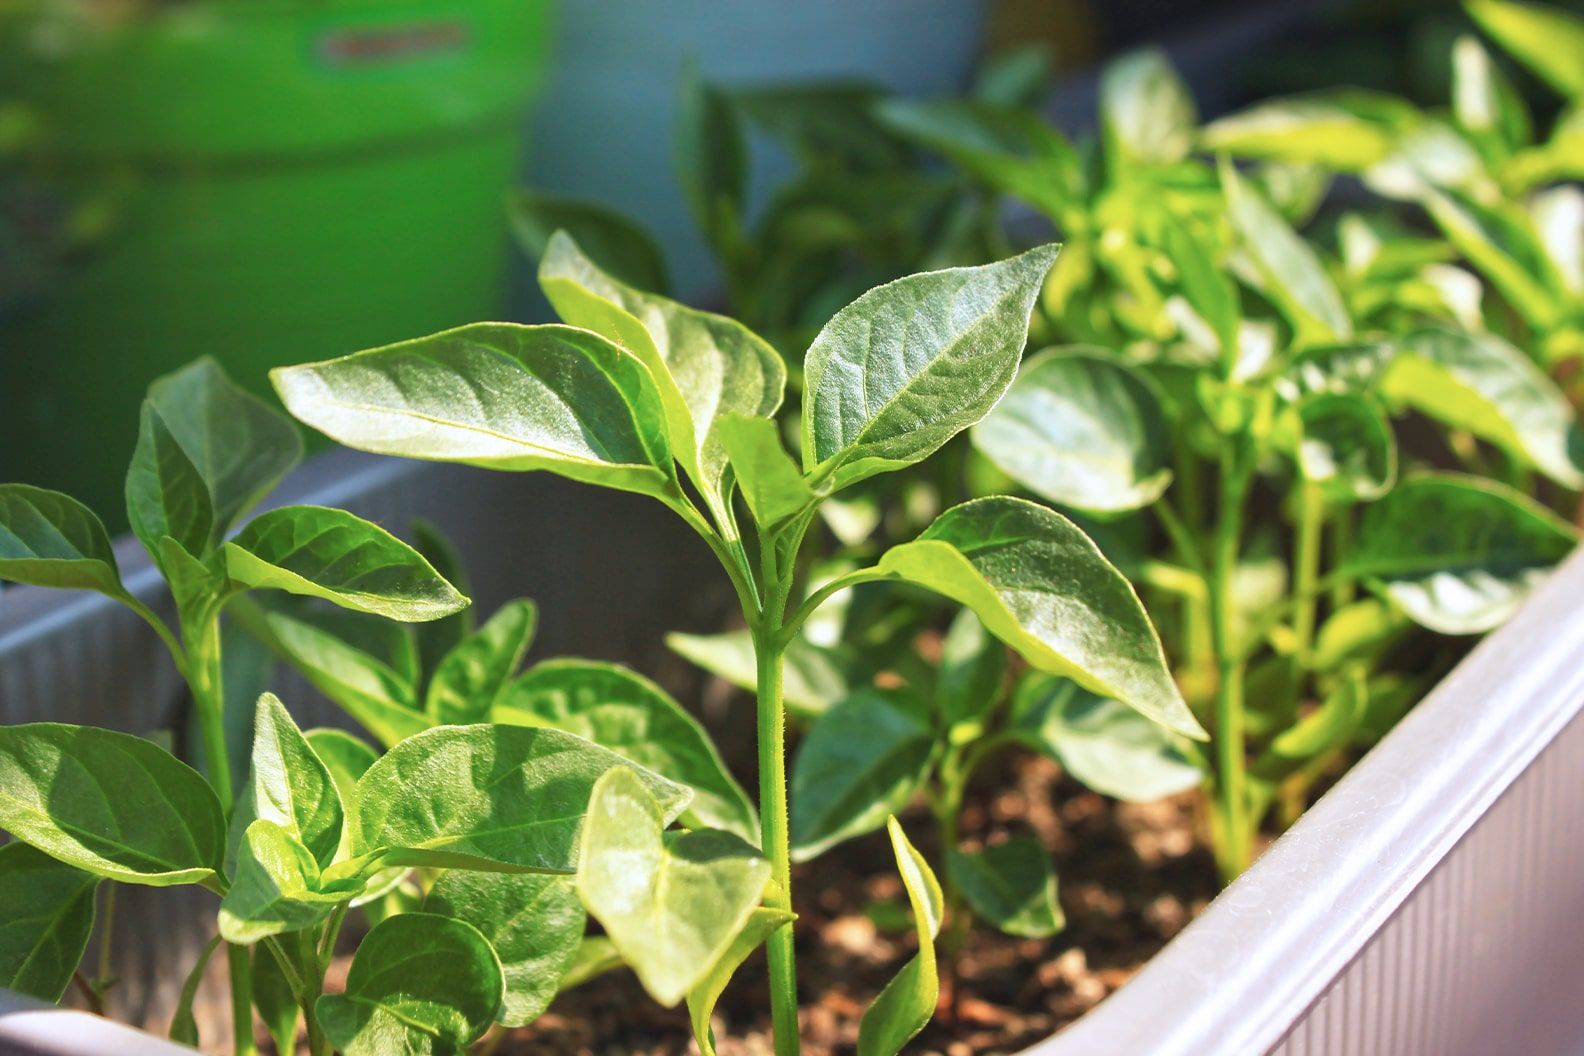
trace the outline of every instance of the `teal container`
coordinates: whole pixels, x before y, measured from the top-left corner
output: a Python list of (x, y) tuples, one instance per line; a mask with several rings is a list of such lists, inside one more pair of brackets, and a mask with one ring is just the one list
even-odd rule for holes
[(5, 383), (0, 393), (0, 480), (22, 480), (71, 491), (121, 524), (121, 477), (136, 435), (138, 402), (148, 381), (200, 355), (215, 355), (241, 383), (264, 393), (268, 368), (373, 346), (499, 315), (505, 283), (503, 196), (518, 176), (526, 108), (542, 71), (547, 27), (545, 0), (197, 0), (152, 6), (118, 24), (96, 24), (46, 3), (0, 11), (0, 99), (33, 130), (26, 149), (7, 159), (7, 183), (89, 229), (36, 292), (11, 305), (0, 324)]

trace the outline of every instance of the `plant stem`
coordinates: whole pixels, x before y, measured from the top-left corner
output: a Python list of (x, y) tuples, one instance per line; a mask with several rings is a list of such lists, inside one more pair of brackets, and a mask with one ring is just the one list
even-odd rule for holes
[(1235, 636), (1233, 582), (1238, 559), (1243, 510), (1249, 475), (1241, 451), (1243, 444), (1230, 438), (1221, 458), (1220, 491), (1210, 589), (1213, 646), (1216, 656), (1218, 677), (1215, 728), (1214, 732), (1217, 764), (1216, 784), (1222, 821), (1216, 854), (1223, 880), (1229, 883), (1248, 865), (1252, 832), (1248, 823), (1243, 666)]
[(1297, 497), (1296, 532), (1293, 556), (1295, 607), (1292, 624), (1294, 645), (1288, 683), (1288, 702), (1289, 721), (1296, 718), (1305, 673), (1310, 665), (1318, 601), (1316, 586), (1319, 570), (1324, 509), (1324, 500), (1318, 488), (1309, 482), (1300, 483)]
[[(779, 612), (767, 608), (756, 639), (758, 744), (761, 819), (764, 851), (772, 865), (773, 889), (766, 900), (771, 908), (792, 912), (792, 900), (785, 753), (785, 716), (782, 694), (784, 652), (780, 644)], [(771, 987), (772, 1018), (775, 1056), (797, 1056), (799, 1050), (798, 1002), (793, 928), (788, 924), (769, 935), (767, 949)], [(769, 593), (784, 595), (771, 586)]]

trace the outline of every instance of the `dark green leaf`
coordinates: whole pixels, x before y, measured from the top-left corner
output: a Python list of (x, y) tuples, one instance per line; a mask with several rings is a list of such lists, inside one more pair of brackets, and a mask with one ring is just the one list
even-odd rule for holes
[(225, 548), (227, 572), (233, 581), (254, 588), (270, 588), (327, 600), (346, 608), (408, 622), (436, 619), (457, 611), (469, 604), (418, 552), (374, 524), (342, 510), (312, 506), (290, 506), (272, 510), (252, 520)]
[[(384, 853), (386, 863), (512, 871), (571, 873), (576, 867), (577, 838), (591, 791), (602, 773), (627, 763), (620, 755), (558, 730), (484, 724), (433, 729), (404, 740), (371, 766), (358, 783), (355, 853)], [(675, 819), (689, 803), (689, 789), (643, 770), (641, 778), (663, 806), (667, 822)]]
[(729, 248), (736, 238), (745, 201), (747, 180), (747, 156), (740, 122), (729, 98), (720, 90), (705, 83), (691, 65), (684, 72), (677, 113), (677, 123), (673, 142), (678, 179), (700, 228), (719, 253)]
[(1057, 884), (1050, 856), (1038, 840), (1031, 837), (1015, 837), (973, 852), (954, 850), (948, 852), (947, 866), (953, 879), (975, 913), (1008, 935), (1029, 938), (1048, 938), (1065, 928), (1065, 919), (1057, 901)]
[(974, 445), (1011, 478), (1052, 502), (1086, 512), (1115, 513), (1143, 507), (1157, 500), (1171, 482), (1170, 436), (1160, 399), (1143, 375), (1095, 349), (1072, 347), (1048, 350), (1026, 361), (1005, 398), (972, 430)]
[(858, 1056), (893, 1056), (928, 1023), (935, 1010), (939, 992), (934, 939), (939, 932), (943, 911), (943, 898), (939, 884), (928, 864), (909, 842), (894, 817), (887, 822), (894, 853), (912, 907), (919, 948), (917, 953), (887, 985), (863, 1015), (857, 1045)]
[(1325, 393), (1306, 398), (1293, 409), (1296, 422), (1293, 454), (1301, 476), (1333, 502), (1371, 501), (1386, 493), (1396, 478), (1397, 446), (1389, 424), (1374, 401), (1362, 396), (1338, 393)]
[(1356, 544), (1340, 571), (1365, 578), (1420, 625), (1448, 634), (1478, 634), (1504, 622), (1539, 579), (1573, 550), (1578, 534), (1570, 525), (1516, 491), (1493, 482), (1447, 474), (1428, 474), (1407, 479), (1367, 510)]
[(884, 824), (887, 817), (903, 809), (924, 782), (932, 759), (935, 741), (926, 706), (903, 690), (860, 689), (821, 716), (811, 727), (795, 758), (791, 783), (791, 843), (795, 860), (809, 860), (840, 841), (876, 830)]
[(193, 1005), (206, 968), (211, 957), (221, 940), (218, 936), (207, 943), (187, 975), (180, 993), (169, 1031), (170, 1039), (196, 1048), (200, 1043), (198, 1028), (193, 1012)]
[(694, 795), (681, 819), (688, 827), (724, 829), (756, 844), (759, 839), (758, 818), (747, 796), (731, 775), (709, 735), (700, 724), (656, 684), (619, 665), (574, 659), (555, 659), (538, 664), (506, 688), (493, 715), (495, 721), (552, 727), (585, 738), (656, 774), (692, 788)]
[(0, 986), (52, 1003), (58, 1002), (69, 985), (83, 955), (93, 928), (98, 877), (63, 863), (26, 844), (17, 841), (0, 847), (0, 906), (4, 906), (4, 918), (0, 925)]
[(85, 506), (64, 494), (23, 484), (0, 484), (0, 578), (37, 586), (95, 590), (116, 597), (125, 596), (107, 531), (97, 516)]
[(278, 1054), (294, 1053), (296, 1049), (297, 1028), (300, 1016), (300, 1007), (287, 979), (270, 948), (261, 944), (253, 948), (251, 980), (255, 1009), (274, 1043)]
[(518, 670), (536, 632), (538, 621), (537, 608), (531, 600), (517, 599), (504, 605), (485, 624), (446, 655), (432, 676), (426, 695), (425, 711), (436, 723), (461, 724), (486, 720), (493, 703), (507, 682)]
[(828, 491), (920, 461), (958, 433), (980, 420), (1010, 387), (1027, 336), (1030, 312), (1059, 247), (1049, 244), (996, 264), (913, 275), (871, 290), (836, 314), (818, 335), (806, 354), (803, 453), (805, 469), (826, 481)]
[[(416, 651), (415, 664), (409, 678), (416, 686), (419, 682), (421, 672), (434, 672), (445, 654), (471, 632), (475, 625), (475, 613), (471, 606), (457, 613), (413, 627)], [(410, 530), (414, 548), (449, 582), (461, 593), (471, 596), (471, 587), (466, 569), (458, 552), (437, 526), (420, 517), (411, 521)]]
[(999, 702), (1007, 665), (1005, 646), (987, 631), (982, 622), (971, 610), (963, 609), (955, 617), (944, 639), (936, 696), (938, 708), (948, 729), (960, 723), (981, 722)]
[(1069, 677), (1098, 694), (1123, 701), (1150, 718), (1188, 736), (1204, 736), (1173, 680), (1157, 635), (1130, 584), (1080, 529), (1054, 511), (1019, 499), (994, 497), (967, 502), (944, 512), (916, 541), (891, 548), (878, 563), (881, 571), (928, 588), (970, 607), (996, 636), (1014, 648), (1037, 669)]
[(663, 408), (653, 377), (637, 359), (598, 335), (566, 326), (487, 323), (472, 325), (330, 361), (274, 370), (271, 377), (286, 406), (295, 416), (347, 446), (383, 454), (469, 464), (504, 470), (548, 470), (576, 480), (668, 498), (677, 492)]
[(652, 997), (667, 1008), (677, 1004), (725, 953), (759, 902), (770, 873), (770, 863), (736, 835), (706, 829), (666, 838), (667, 817), (644, 780), (631, 769), (617, 766), (598, 780), (589, 803), (576, 886), (586, 908), (600, 923)]
[(585, 914), (571, 877), (536, 874), (508, 874), (448, 870), (439, 878), (424, 901), (424, 911), (461, 920), (475, 927), (490, 943), (501, 961), (506, 993), (497, 1019), (506, 1026), (525, 1026), (543, 1013), (559, 990), (562, 979), (578, 951), (585, 928)]
[(485, 937), (467, 923), (425, 913), (407, 913), (381, 920), (365, 937), (352, 961), (344, 993), (320, 996), (314, 1012), (328, 1040), (345, 1056), (451, 1056), (482, 1035), (494, 1019), (504, 994), (501, 966)]
[(580, 245), (599, 268), (624, 283), (643, 289), (664, 293), (670, 287), (663, 251), (643, 227), (629, 217), (600, 203), (555, 196), (532, 190), (517, 190), (508, 200), (508, 214), (513, 232), (520, 247), (536, 265), (546, 254), (553, 235), (562, 230)]
[(174, 436), (151, 400), (143, 401), (138, 440), (126, 478), (126, 505), (131, 527), (149, 552), (159, 561), (161, 539), (169, 535), (188, 555), (204, 556), (214, 536), (215, 518), (207, 483)]
[(226, 825), (214, 793), (201, 775), (149, 740), (113, 731), (50, 722), (0, 727), (0, 828), (62, 861), (105, 878), (153, 886), (203, 882), (221, 866)]

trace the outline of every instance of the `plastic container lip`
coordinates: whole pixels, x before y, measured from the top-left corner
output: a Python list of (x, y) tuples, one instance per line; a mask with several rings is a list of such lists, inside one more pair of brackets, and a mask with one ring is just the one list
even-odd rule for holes
[(545, 0), (189, 0), (159, 7), (112, 25), (35, 2), (0, 13), (0, 93), (34, 109), (42, 155), (73, 162), (194, 164), (221, 158), (318, 153), (473, 133), (495, 134), (519, 118), (541, 79), (547, 31)]

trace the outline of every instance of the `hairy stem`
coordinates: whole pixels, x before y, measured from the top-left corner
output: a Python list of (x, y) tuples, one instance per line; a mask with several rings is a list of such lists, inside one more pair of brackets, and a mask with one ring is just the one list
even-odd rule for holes
[(1324, 505), (1323, 497), (1313, 484), (1305, 482), (1299, 485), (1293, 563), (1296, 604), (1292, 624), (1294, 643), (1288, 683), (1288, 702), (1289, 720), (1296, 718), (1297, 708), (1300, 703), (1304, 677), (1310, 663), (1318, 602), (1317, 582), (1319, 573)]
[(1213, 645), (1216, 656), (1218, 677), (1215, 724), (1216, 786), (1222, 823), (1218, 831), (1216, 855), (1224, 883), (1232, 881), (1247, 865), (1251, 854), (1252, 834), (1248, 818), (1247, 766), (1243, 688), (1243, 662), (1235, 639), (1233, 581), (1238, 559), (1243, 512), (1249, 476), (1239, 444), (1229, 444), (1221, 459), (1220, 490), (1210, 588)]
[[(785, 715), (782, 692), (784, 654), (777, 642), (780, 632), (776, 612), (767, 610), (756, 639), (758, 744), (761, 822), (763, 833), (763, 849), (772, 866), (773, 889), (766, 901), (771, 908), (792, 912), (787, 792), (785, 765)], [(777, 929), (767, 940), (775, 1056), (796, 1056), (799, 1052), (798, 1002), (793, 929), (790, 924)]]

